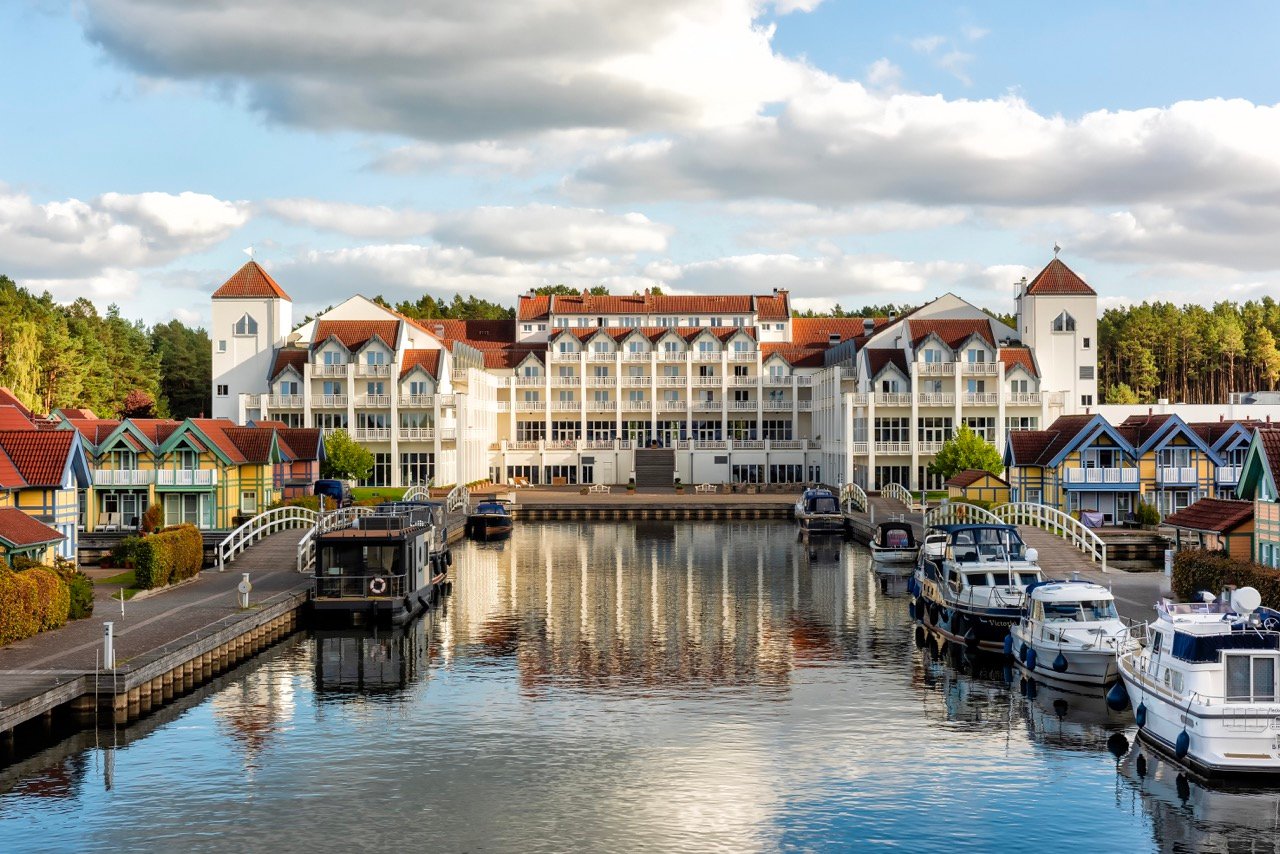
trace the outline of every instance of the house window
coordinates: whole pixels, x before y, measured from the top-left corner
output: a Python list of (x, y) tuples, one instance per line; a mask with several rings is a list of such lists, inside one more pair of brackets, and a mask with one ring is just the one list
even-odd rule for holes
[(217, 396), (222, 397), (226, 397), (229, 393), (229, 389), (228, 385), (224, 384), (218, 384), (216, 387), (216, 392)]
[(790, 419), (778, 419), (774, 420), (764, 420), (762, 423), (762, 438), (772, 440), (791, 440), (793, 435), (792, 430), (792, 425)]
[(278, 385), (279, 394), (283, 396), (297, 396), (299, 393), (299, 385), (297, 381), (281, 381)]
[(921, 417), (918, 422), (918, 437), (921, 442), (936, 443), (941, 443), (947, 440), (952, 434), (952, 419), (948, 417)]
[(187, 471), (193, 471), (199, 469), (199, 456), (194, 450), (184, 449), (179, 451), (178, 456), (178, 465), (180, 470)]
[(227, 352), (227, 341), (224, 339), (219, 339), (218, 344), (218, 352), (223, 353)]
[(526, 365), (522, 368), (523, 376), (530, 377), (537, 377), (540, 373), (540, 368), (535, 365)]
[(554, 326), (558, 328), (567, 328), (569, 325), (569, 318), (565, 317), (557, 317), (554, 321)]
[(972, 364), (981, 363), (985, 363), (987, 354), (985, 350), (976, 348), (966, 350), (966, 357), (968, 362)]
[(703, 340), (698, 343), (698, 349), (700, 354), (705, 355), (709, 355), (715, 353), (718, 349), (715, 342)]
[(611, 346), (609, 342), (604, 340), (599, 340), (592, 343), (592, 352), (599, 354), (606, 354), (610, 352)]
[(1052, 324), (1052, 330), (1055, 332), (1074, 332), (1076, 329), (1076, 323), (1074, 317), (1064, 310), (1054, 320)]
[(1082, 339), (1082, 348), (1086, 350), (1091, 349), (1091, 340), (1088, 336)]
[(111, 452), (112, 468), (116, 470), (137, 470), (137, 456), (136, 452), (129, 450), (115, 450)]
[(975, 433), (988, 442), (994, 443), (995, 439), (995, 423), (996, 419), (992, 417), (965, 417), (962, 422), (967, 426)]
[(1093, 405), (1093, 395), (1081, 395), (1081, 405), (1087, 407)]
[(883, 380), (881, 383), (881, 392), (887, 394), (898, 393), (900, 389), (898, 380), (895, 379), (891, 380)]
[(390, 453), (374, 453), (374, 464), (369, 478), (361, 482), (362, 486), (390, 486), (391, 478), (392, 457)]
[(245, 490), (241, 492), (240, 507), (240, 511), (241, 515), (255, 515), (257, 512), (257, 492)]
[(541, 421), (517, 421), (516, 430), (516, 437), (517, 441), (536, 441), (545, 438), (545, 422)]
[(345, 364), (345, 358), (341, 352), (334, 350), (327, 350), (323, 352), (323, 365), (330, 366)]
[(380, 350), (368, 350), (365, 355), (366, 365), (373, 366), (381, 366), (387, 364), (386, 353)]
[(385, 394), (385, 387), (383, 381), (370, 381), (366, 383), (366, 395), (373, 396), (380, 396)]
[(943, 362), (943, 352), (936, 348), (928, 348), (923, 351), (923, 361), (927, 364), (939, 364)]
[(529, 333), (533, 331), (533, 327), (532, 324), (522, 324), (522, 332)]
[(347, 414), (343, 413), (317, 413), (313, 415), (313, 426), (325, 431), (331, 431), (340, 429), (346, 430), (348, 426)]
[(1034, 416), (1016, 416), (1005, 418), (1005, 431), (1034, 430), (1038, 429), (1038, 417)]
[(408, 382), (408, 393), (412, 396), (429, 395), (428, 385), (426, 381), (416, 380)]
[(572, 342), (565, 340), (558, 343), (558, 351), (561, 353), (572, 353), (576, 351)]
[(234, 334), (238, 336), (252, 336), (257, 334), (258, 328), (257, 322), (249, 315), (245, 313), (234, 325)]
[(969, 379), (968, 378), (966, 388), (968, 394), (981, 394), (985, 393), (985, 380)]
[(425, 486), (431, 483), (434, 477), (434, 454), (425, 452), (408, 452), (400, 454), (400, 465), (402, 486)]
[(1010, 381), (1010, 392), (1017, 394), (1023, 394), (1028, 393), (1029, 388), (1027, 379), (1016, 379)]

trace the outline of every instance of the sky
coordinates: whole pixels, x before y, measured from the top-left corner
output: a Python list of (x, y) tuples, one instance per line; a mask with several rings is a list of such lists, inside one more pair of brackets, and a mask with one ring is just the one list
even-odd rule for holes
[(1098, 290), (1103, 307), (1151, 299), (1205, 303), (1280, 293), (1280, 52), (1280, 4), (1257, 2), (928, 3), (857, 0), (361, 0), (4, 0), (0, 10), (0, 273), (65, 302), (83, 296), (149, 322), (207, 323), (210, 293), (245, 261), (249, 249), (292, 296), (298, 316), (359, 293), (393, 300), (474, 295), (509, 304), (533, 286), (557, 283), (628, 293), (657, 285), (674, 294), (789, 291), (799, 308), (922, 302), (949, 291), (993, 310), (1011, 311), (1015, 282), (1059, 256)]

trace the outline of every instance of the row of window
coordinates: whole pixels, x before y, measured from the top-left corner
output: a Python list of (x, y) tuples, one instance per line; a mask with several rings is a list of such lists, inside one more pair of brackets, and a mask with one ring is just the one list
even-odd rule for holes
[(777, 419), (765, 419), (758, 422), (751, 420), (731, 420), (726, 423), (716, 420), (660, 420), (655, 424), (647, 420), (601, 421), (552, 421), (549, 426), (545, 421), (516, 421), (516, 441), (537, 441), (541, 440), (564, 441), (588, 440), (611, 441), (621, 439), (646, 444), (653, 442), (665, 445), (678, 440), (712, 441), (727, 438), (738, 440), (793, 440), (793, 426), (789, 420)]
[[(944, 380), (936, 379), (918, 379), (919, 393), (924, 394), (940, 394), (944, 392)], [(1013, 379), (1008, 381), (1008, 392), (1015, 394), (1023, 394), (1035, 391), (1034, 383), (1026, 379)], [(906, 389), (906, 384), (900, 379), (881, 379), (879, 391), (883, 393), (903, 393)], [(987, 392), (987, 382), (983, 379), (969, 378), (964, 381), (964, 393), (975, 394), (982, 394)]]
[[(433, 454), (424, 452), (407, 452), (399, 454), (400, 481), (403, 486), (425, 486), (431, 483), (435, 476), (435, 463)], [(374, 465), (369, 477), (360, 483), (365, 486), (389, 486), (392, 481), (392, 454), (379, 452), (374, 454)]]
[[(681, 342), (670, 340), (662, 342), (661, 348), (652, 348), (646, 340), (634, 340), (627, 342), (622, 352), (633, 354), (648, 353), (656, 349), (661, 353), (674, 356), (692, 348), (701, 354), (718, 354), (725, 349), (718, 340), (710, 339), (696, 341), (696, 347), (687, 347)], [(611, 354), (619, 351), (610, 340), (594, 341), (585, 351), (600, 354)], [(577, 341), (570, 337), (556, 342), (556, 353), (576, 353), (581, 351)], [(755, 342), (748, 338), (738, 338), (729, 349), (736, 353), (746, 353), (755, 351)]]
[[(771, 378), (781, 378), (791, 375), (788, 366), (776, 363), (767, 366), (767, 375)], [(526, 364), (518, 371), (522, 377), (543, 377), (543, 368), (537, 364)], [(639, 365), (627, 366), (626, 373), (619, 375), (631, 378), (648, 378), (647, 368)], [(595, 365), (588, 376), (600, 379), (608, 379), (613, 376), (610, 367), (606, 365)], [(675, 365), (662, 366), (659, 376), (671, 378), (681, 378), (685, 376), (681, 368)], [(696, 376), (703, 378), (713, 378), (718, 376), (714, 365), (702, 365), (697, 368)], [(579, 375), (574, 367), (563, 365), (558, 367), (558, 376), (567, 379), (576, 379)], [(740, 377), (753, 376), (748, 365), (735, 365), (731, 376)]]
[[(614, 399), (612, 391), (605, 389), (590, 390), (590, 397), (584, 399), (599, 404), (608, 404)], [(616, 399), (642, 403), (648, 400), (646, 389), (631, 389), (625, 391), (626, 396), (622, 398), (621, 391)], [(693, 390), (693, 401), (698, 402), (715, 403), (717, 391), (704, 389)], [(772, 389), (763, 393), (761, 399), (780, 403), (787, 401), (786, 390)], [(681, 390), (667, 389), (659, 392), (658, 400), (678, 403), (683, 399)], [(725, 398), (738, 402), (749, 402), (753, 400), (751, 389), (732, 389), (729, 393), (733, 397)], [(577, 403), (576, 391), (564, 389), (557, 392), (554, 400), (564, 403)], [(542, 394), (537, 390), (525, 389), (521, 399), (527, 403), (540, 403)]]

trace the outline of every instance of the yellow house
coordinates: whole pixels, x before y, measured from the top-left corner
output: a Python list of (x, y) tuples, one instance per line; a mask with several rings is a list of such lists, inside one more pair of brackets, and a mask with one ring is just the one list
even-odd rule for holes
[(1002, 478), (984, 470), (968, 469), (957, 473), (945, 482), (949, 498), (953, 500), (976, 500), (988, 502), (994, 505), (1008, 503), (1010, 498), (1009, 483)]
[(74, 560), (77, 546), (78, 498), (80, 490), (89, 487), (89, 469), (78, 435), (73, 431), (37, 430), (32, 424), (25, 428), (0, 430), (0, 508), (15, 509), (54, 530), (59, 536), (55, 541), (58, 555)]
[(1222, 460), (1201, 435), (1176, 414), (1131, 416), (1119, 425), (1118, 430), (1134, 448), (1137, 459), (1140, 492), (1144, 501), (1155, 505), (1164, 517), (1184, 510), (1201, 499), (1214, 496), (1216, 475)]

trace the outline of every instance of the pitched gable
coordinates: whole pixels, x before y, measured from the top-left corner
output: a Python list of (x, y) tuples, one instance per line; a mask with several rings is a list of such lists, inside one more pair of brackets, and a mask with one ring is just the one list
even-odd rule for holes
[(1049, 295), (1097, 295), (1094, 290), (1060, 260), (1055, 257), (1026, 287), (1025, 293), (1032, 296)]
[(288, 295), (256, 261), (251, 260), (238, 270), (212, 294), (212, 299), (276, 298), (291, 301)]

